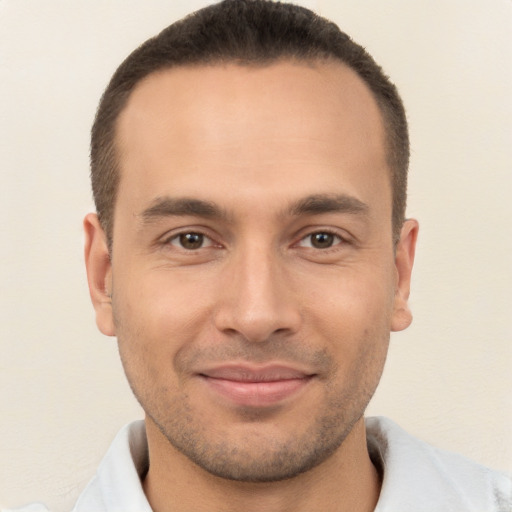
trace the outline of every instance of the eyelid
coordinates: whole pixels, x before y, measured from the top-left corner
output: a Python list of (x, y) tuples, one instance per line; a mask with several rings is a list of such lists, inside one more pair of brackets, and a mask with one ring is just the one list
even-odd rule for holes
[(317, 250), (325, 252), (331, 249), (335, 249), (341, 245), (349, 245), (353, 243), (352, 239), (345, 231), (338, 229), (330, 227), (315, 226), (313, 227), (308, 227), (307, 230), (301, 230), (301, 233), (297, 236), (298, 240), (294, 244), (295, 246), (304, 247), (300, 244), (309, 237), (319, 233), (328, 234), (338, 238), (339, 240), (329, 247), (328, 248), (320, 249), (312, 247), (307, 247)]
[[(208, 236), (198, 232), (194, 231), (187, 231), (189, 232), (180, 233), (168, 239), (167, 244), (172, 245), (181, 249), (184, 249), (188, 251), (192, 251), (206, 248), (213, 246), (214, 244), (213, 240)], [(202, 236), (202, 245), (196, 249), (187, 249), (181, 245), (180, 240), (183, 235), (193, 235), (191, 234)]]
[(212, 235), (211, 230), (197, 226), (188, 226), (175, 229), (167, 232), (159, 238), (157, 243), (161, 245), (170, 245), (188, 252), (194, 252), (194, 250), (188, 250), (178, 245), (180, 244), (172, 244), (173, 241), (178, 240), (180, 236), (188, 234), (195, 234), (202, 235), (205, 241), (209, 241), (208, 245), (203, 245), (200, 249), (212, 247), (222, 247), (222, 244), (216, 241), (216, 237)]

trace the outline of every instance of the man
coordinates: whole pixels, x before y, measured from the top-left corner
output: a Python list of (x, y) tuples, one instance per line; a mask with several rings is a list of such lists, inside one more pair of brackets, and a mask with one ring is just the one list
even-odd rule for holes
[(391, 331), (405, 330), (412, 320), (407, 304), (418, 224), (405, 216), (408, 139), (404, 110), (396, 90), (370, 56), (332, 24), (299, 7), (257, 0), (226, 0), (173, 25), (135, 51), (117, 70), (101, 101), (93, 129), (91, 149), (92, 183), (98, 213), (85, 217), (87, 272), (99, 330), (116, 338), (128, 382), (146, 413), (145, 423), (135, 423), (121, 431), (94, 478), (78, 500), (75, 511), (215, 511), (242, 510), (387, 511), (510, 510), (512, 484), (507, 477), (414, 440), (388, 419), (364, 419), (364, 412), (381, 376)]

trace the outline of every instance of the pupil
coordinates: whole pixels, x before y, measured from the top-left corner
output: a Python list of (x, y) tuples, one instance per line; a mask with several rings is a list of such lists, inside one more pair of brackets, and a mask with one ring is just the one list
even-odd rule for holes
[(333, 235), (328, 233), (317, 233), (313, 235), (312, 240), (312, 245), (317, 248), (327, 248), (332, 246), (334, 239)]
[(203, 235), (196, 233), (188, 233), (180, 235), (180, 242), (183, 247), (188, 250), (197, 249), (201, 247), (203, 243)]

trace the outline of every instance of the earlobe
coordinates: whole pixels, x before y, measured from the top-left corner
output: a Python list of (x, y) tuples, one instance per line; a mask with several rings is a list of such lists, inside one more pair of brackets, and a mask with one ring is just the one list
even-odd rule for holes
[(397, 279), (394, 302), (394, 308), (391, 326), (391, 331), (400, 331), (405, 329), (412, 323), (412, 314), (409, 308), (408, 301), (410, 290), (411, 275), (414, 261), (416, 243), (419, 227), (418, 222), (413, 219), (409, 219), (404, 222), (401, 232), (401, 236), (396, 248), (395, 260), (395, 264)]
[(96, 322), (99, 329), (103, 334), (110, 336), (115, 336), (115, 330), (112, 309), (112, 301), (111, 297), (112, 289), (112, 275), (111, 262), (106, 237), (96, 214), (90, 213), (84, 219), (85, 246), (84, 248), (85, 260), (89, 290), (91, 299), (96, 313)]

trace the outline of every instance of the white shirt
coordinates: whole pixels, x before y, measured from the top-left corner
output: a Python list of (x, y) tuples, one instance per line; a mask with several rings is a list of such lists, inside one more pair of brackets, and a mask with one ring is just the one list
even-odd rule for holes
[[(412, 437), (389, 419), (380, 417), (366, 419), (368, 445), (372, 460), (381, 466), (384, 474), (381, 492), (375, 512), (512, 512), (512, 480), (509, 476), (486, 468), (458, 455), (442, 451)], [(148, 450), (144, 422), (139, 420), (126, 426), (119, 432), (100, 465), (94, 477), (79, 497), (72, 512), (152, 512), (142, 488), (141, 476), (146, 473), (148, 465)], [(43, 505), (33, 504), (18, 510), (18, 512), (48, 512)]]

